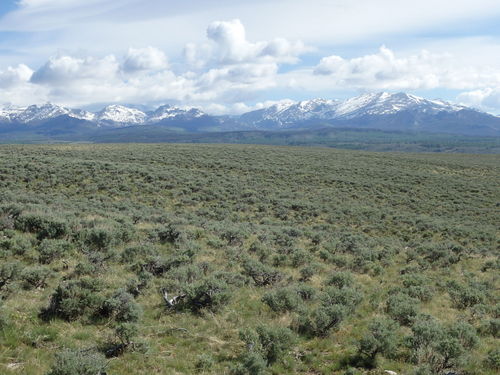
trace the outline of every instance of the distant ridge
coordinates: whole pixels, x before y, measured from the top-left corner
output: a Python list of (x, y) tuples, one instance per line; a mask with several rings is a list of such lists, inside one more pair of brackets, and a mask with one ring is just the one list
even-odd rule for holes
[(53, 104), (33, 105), (24, 108), (9, 106), (0, 109), (0, 135), (13, 132), (35, 132), (39, 134), (89, 132), (105, 128), (125, 128), (133, 126), (165, 126), (175, 132), (211, 132), (257, 130), (265, 131), (317, 129), (326, 127), (359, 128), (398, 131), (444, 133), (477, 136), (500, 136), (500, 118), (478, 110), (440, 100), (430, 100), (404, 93), (390, 93), (383, 92), (362, 95), (342, 101), (325, 99), (315, 99), (296, 102), (284, 102), (237, 116), (216, 116), (210, 115), (196, 108), (182, 108), (168, 105), (164, 105), (152, 111), (145, 111), (121, 105), (110, 105), (97, 112), (91, 112), (78, 109), (71, 109)]

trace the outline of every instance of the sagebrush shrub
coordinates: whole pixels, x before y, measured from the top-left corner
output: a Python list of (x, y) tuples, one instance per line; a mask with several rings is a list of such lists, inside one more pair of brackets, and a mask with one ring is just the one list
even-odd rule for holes
[(133, 341), (134, 338), (138, 335), (139, 331), (137, 324), (128, 322), (122, 322), (115, 327), (115, 334), (118, 339), (120, 343), (126, 346), (130, 345)]
[(11, 261), (13, 262), (1, 263), (0, 266), (0, 290), (5, 287), (10, 283), (18, 279), (20, 275), (22, 267), (18, 261)]
[(469, 285), (462, 284), (455, 281), (451, 281), (447, 285), (448, 292), (452, 300), (454, 307), (461, 309), (465, 309), (476, 305), (485, 303), (487, 298), (487, 294), (483, 287), (479, 285), (470, 283)]
[(252, 278), (256, 286), (266, 286), (275, 284), (279, 282), (284, 277), (279, 271), (272, 267), (264, 264), (258, 261), (251, 259), (244, 260), (243, 267), (244, 274)]
[(302, 300), (307, 301), (315, 299), (315, 298), (317, 294), (317, 290), (313, 287), (309, 285), (303, 283), (299, 283), (293, 286), (294, 291), (299, 295), (299, 296)]
[(135, 301), (133, 295), (122, 289), (117, 291), (110, 297), (103, 302), (101, 310), (103, 315), (112, 317), (119, 322), (137, 322), (140, 318), (142, 314), (142, 309), (140, 305)]
[(40, 241), (41, 240), (47, 238), (55, 239), (56, 238), (61, 238), (69, 233), (69, 228), (66, 222), (58, 218), (37, 214), (23, 213), (15, 219), (15, 228), (21, 231), (35, 233)]
[(24, 256), (27, 252), (33, 248), (33, 241), (29, 239), (24, 236), (15, 235), (11, 238), (4, 239), (0, 241), (0, 248), (12, 254), (20, 256)]
[(418, 313), (418, 300), (407, 295), (402, 293), (392, 295), (388, 298), (386, 306), (386, 310), (389, 316), (403, 325), (410, 325)]
[(158, 250), (153, 246), (149, 244), (143, 244), (141, 245), (131, 246), (126, 248), (121, 255), (121, 262), (125, 264), (129, 264), (138, 260), (139, 259), (144, 258), (150, 256), (158, 255)]
[(224, 281), (216, 279), (212, 277), (207, 277), (186, 286), (183, 291), (187, 295), (183, 301), (183, 305), (195, 312), (205, 308), (214, 311), (218, 310), (223, 306), (228, 303), (231, 295), (229, 287)]
[(419, 274), (411, 273), (402, 276), (402, 283), (404, 287), (401, 291), (407, 294), (411, 297), (419, 299), (421, 301), (428, 301), (432, 298), (433, 294), (433, 290), (429, 285), (430, 281), (424, 276)]
[(348, 315), (348, 311), (343, 305), (332, 305), (328, 306), (322, 306), (312, 309), (305, 309), (301, 311), (292, 326), (299, 333), (308, 336), (313, 336), (324, 337), (328, 335), (331, 330), (335, 330)]
[(354, 283), (354, 277), (352, 273), (351, 272), (343, 271), (337, 271), (332, 274), (328, 277), (326, 281), (326, 285), (338, 287), (337, 288), (351, 287)]
[(339, 305), (343, 306), (346, 310), (352, 313), (355, 309), (358, 304), (362, 301), (363, 297), (362, 292), (357, 289), (353, 288), (345, 288), (339, 289), (335, 287), (327, 287), (324, 291), (321, 296), (321, 301), (324, 306)]
[(211, 355), (207, 353), (200, 354), (197, 358), (195, 365), (196, 370), (199, 372), (207, 371), (211, 369), (215, 364), (215, 360), (212, 355)]
[(300, 278), (300, 281), (309, 281), (317, 272), (318, 267), (314, 264), (308, 264), (299, 270), (301, 276)]
[(157, 235), (160, 243), (173, 243), (180, 242), (185, 239), (185, 235), (179, 226), (171, 223), (166, 225), (157, 231)]
[(500, 370), (500, 348), (496, 348), (489, 351), (485, 360), (485, 362), (486, 366), (492, 369), (496, 370)]
[(243, 354), (239, 359), (238, 364), (234, 365), (231, 371), (231, 375), (263, 375), (267, 373), (267, 365), (266, 361), (260, 353), (253, 351), (248, 351)]
[(255, 352), (261, 355), (265, 359), (268, 366), (271, 365), (283, 357), (288, 349), (294, 344), (295, 338), (292, 331), (284, 327), (274, 326), (259, 325), (254, 329), (256, 330), (248, 329), (240, 331), (240, 339), (246, 344), (247, 348), (251, 348), (249, 351)]
[(47, 286), (47, 281), (53, 272), (50, 268), (42, 266), (36, 266), (30, 267), (24, 269), (21, 273), (22, 284), (24, 289), (43, 288)]
[(496, 338), (500, 338), (500, 320), (499, 318), (495, 318), (493, 319), (489, 319), (484, 321), (482, 325), (482, 332), (491, 335)]
[(272, 311), (279, 312), (293, 311), (298, 308), (301, 302), (301, 299), (296, 290), (292, 288), (280, 288), (263, 294), (262, 301), (270, 307)]
[(72, 244), (65, 240), (44, 239), (39, 245), (37, 249), (39, 254), (38, 259), (41, 264), (49, 264), (57, 259), (61, 258), (66, 254), (72, 249)]
[(98, 375), (105, 371), (107, 364), (105, 357), (101, 353), (89, 351), (66, 349), (56, 354), (54, 363), (47, 375)]
[(433, 373), (439, 373), (445, 369), (459, 365), (463, 355), (471, 351), (478, 343), (478, 339), (475, 328), (464, 322), (457, 322), (444, 326), (431, 316), (419, 316), (415, 321), (411, 328), (412, 334), (407, 340), (407, 344), (411, 350), (411, 358), (415, 363), (423, 365)]
[(57, 317), (69, 321), (74, 320), (82, 316), (96, 313), (102, 304), (103, 298), (100, 293), (102, 286), (98, 279), (94, 279), (89, 277), (86, 277), (81, 279), (64, 281), (59, 284), (53, 293), (48, 307), (42, 310), (41, 316), (46, 319)]
[(84, 230), (80, 235), (84, 244), (93, 250), (104, 252), (109, 250), (111, 246), (118, 244), (117, 233), (110, 228), (98, 227)]
[(362, 355), (366, 356), (371, 364), (373, 364), (376, 358), (377, 354), (390, 355), (394, 353), (398, 345), (398, 342), (396, 334), (398, 327), (397, 323), (389, 319), (378, 318), (369, 323), (368, 331), (358, 342), (358, 350)]

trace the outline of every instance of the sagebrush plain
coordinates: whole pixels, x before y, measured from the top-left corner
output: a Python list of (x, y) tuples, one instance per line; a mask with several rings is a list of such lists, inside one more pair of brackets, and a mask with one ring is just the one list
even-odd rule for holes
[[(94, 368), (113, 374), (383, 374), (386, 369), (402, 374), (442, 374), (452, 371), (460, 374), (493, 375), (500, 369), (499, 241), (500, 163), (499, 155), (377, 153), (316, 148), (263, 146), (183, 144), (109, 145), (4, 145), (0, 151), (0, 374), (66, 374), (63, 368)], [(181, 301), (169, 308), (163, 298), (164, 291)]]

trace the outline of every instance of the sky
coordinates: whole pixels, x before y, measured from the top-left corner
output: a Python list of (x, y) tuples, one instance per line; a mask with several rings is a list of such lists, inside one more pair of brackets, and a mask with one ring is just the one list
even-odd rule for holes
[(164, 104), (199, 107), (212, 114), (237, 114), (285, 100), (305, 100), (314, 98), (343, 99), (368, 92), (406, 92), (432, 99), (438, 98), (474, 107), (495, 114), (500, 114), (500, 0), (251, 0), (0, 0), (0, 104), (20, 106), (50, 102), (70, 107), (97, 109), (112, 103), (152, 107)]

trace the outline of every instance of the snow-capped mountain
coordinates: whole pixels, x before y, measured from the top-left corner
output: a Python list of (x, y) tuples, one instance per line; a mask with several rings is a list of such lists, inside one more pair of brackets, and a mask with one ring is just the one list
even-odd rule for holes
[(159, 122), (163, 120), (181, 119), (185, 120), (196, 119), (207, 115), (205, 113), (196, 108), (182, 109), (178, 107), (167, 105), (163, 105), (158, 108), (154, 111), (149, 114), (148, 121), (150, 123), (155, 123)]
[(342, 101), (318, 99), (296, 102), (280, 103), (267, 108), (247, 113), (241, 116), (242, 120), (257, 127), (277, 126), (281, 128), (292, 127), (297, 124), (305, 121), (318, 120), (336, 120), (343, 121), (370, 116), (380, 116), (391, 115), (405, 111), (415, 111), (431, 115), (442, 112), (447, 113), (457, 112), (468, 108), (437, 100), (429, 100), (412, 95), (403, 93), (392, 94), (383, 92), (384, 93), (366, 94)]
[(144, 124), (147, 119), (147, 114), (137, 109), (127, 107), (120, 105), (109, 105), (96, 114), (96, 119), (100, 124), (104, 123), (119, 124), (131, 125), (138, 124)]
[(241, 121), (251, 124), (257, 125), (260, 123), (267, 123), (272, 126), (274, 124), (280, 127), (285, 127), (289, 124), (293, 124), (299, 121), (303, 121), (311, 119), (329, 119), (334, 117), (336, 109), (341, 102), (334, 100), (315, 99), (311, 100), (296, 102), (291, 101), (278, 103), (266, 108), (246, 113), (241, 116)]
[(434, 114), (440, 112), (454, 112), (467, 108), (439, 100), (429, 100), (409, 94), (403, 93), (392, 94), (384, 92), (374, 94), (367, 94), (349, 99), (340, 103), (335, 112), (336, 118), (342, 118), (346, 119), (368, 115), (386, 115), (408, 110), (418, 110), (426, 113), (430, 113)]
[(297, 102), (282, 103), (244, 114), (240, 117), (240, 121), (254, 129), (262, 130), (285, 129), (307, 129), (325, 127), (366, 128), (395, 131), (413, 131), (436, 132), (473, 135), (500, 135), (500, 118), (474, 109), (440, 100), (430, 100), (404, 93), (398, 93), (392, 94), (383, 92), (381, 93), (365, 94), (342, 101), (319, 99)]
[(0, 122), (12, 122), (18, 116), (27, 108), (25, 107), (17, 107), (10, 105), (6, 105), (5, 107), (1, 108), (0, 109)]
[(36, 123), (63, 116), (67, 116), (73, 118), (82, 120), (93, 121), (95, 117), (93, 113), (77, 109), (71, 109), (49, 103), (42, 105), (31, 105), (27, 107), (15, 107), (10, 105), (0, 109), (0, 121), (11, 122), (25, 124)]
[(53, 119), (66, 116), (75, 119), (93, 123), (98, 127), (120, 127), (137, 125), (154, 124), (162, 122), (175, 121), (188, 121), (202, 118), (208, 115), (198, 109), (194, 108), (183, 109), (167, 105), (162, 106), (154, 111), (146, 112), (133, 108), (120, 105), (110, 105), (95, 113), (78, 109), (71, 109), (49, 103), (41, 105), (33, 105), (26, 107), (16, 107), (7, 105), (0, 109), (0, 123), (29, 124), (38, 124)]
[(39, 132), (63, 132), (84, 133), (117, 128), (159, 126), (167, 128), (173, 132), (188, 132), (192, 133), (249, 130), (261, 130), (316, 129), (328, 127), (363, 128), (396, 131), (417, 131), (472, 135), (487, 135), (500, 136), (500, 118), (468, 107), (457, 105), (440, 100), (430, 100), (404, 93), (377, 93), (362, 95), (342, 101), (325, 99), (314, 99), (297, 102), (286, 101), (238, 116), (211, 116), (195, 108), (183, 108), (167, 105), (163, 105), (152, 111), (145, 111), (121, 105), (110, 105), (95, 113), (77, 109), (71, 109), (53, 104), (33, 105), (23, 108), (8, 106), (0, 108), (0, 131), (30, 131), (34, 129)]

